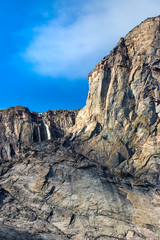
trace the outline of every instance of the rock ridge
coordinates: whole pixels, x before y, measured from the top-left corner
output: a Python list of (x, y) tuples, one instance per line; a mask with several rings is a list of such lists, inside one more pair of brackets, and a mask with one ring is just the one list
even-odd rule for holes
[(160, 239), (160, 132), (160, 16), (146, 20), (129, 32), (106, 57), (102, 59), (88, 76), (89, 84), (89, 91), (86, 105), (83, 109), (72, 111), (63, 110), (49, 111), (42, 113), (31, 112), (27, 108), (19, 106), (0, 110), (0, 239), (13, 240), (17, 239), (32, 240), (106, 240), (110, 239), (137, 240), (143, 239), (150, 240), (156, 240)]

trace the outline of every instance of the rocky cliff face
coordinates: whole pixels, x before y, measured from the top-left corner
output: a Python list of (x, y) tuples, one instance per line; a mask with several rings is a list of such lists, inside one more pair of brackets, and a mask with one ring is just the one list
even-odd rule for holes
[(5, 110), (0, 110), (0, 157), (2, 160), (11, 159), (15, 155), (16, 155), (21, 151), (21, 147), (26, 143), (32, 143), (36, 142), (39, 143), (51, 139), (57, 138), (61, 138), (68, 134), (69, 128), (75, 124), (75, 120), (78, 110), (73, 111), (61, 110), (49, 111), (45, 113), (40, 113), (30, 112), (26, 107), (17, 106), (19, 107), (12, 107)]
[[(150, 174), (146, 174), (145, 181), (148, 177), (150, 182), (157, 184), (159, 180), (158, 175), (159, 165), (157, 157), (160, 152), (159, 143), (159, 136), (160, 132), (159, 128), (160, 106), (160, 82), (159, 78), (160, 70), (160, 17), (148, 19), (132, 30), (125, 38), (121, 38), (119, 42), (109, 55), (102, 60), (89, 75), (89, 83), (90, 87), (86, 107), (79, 112), (77, 119), (77, 123), (75, 127), (75, 135), (88, 142), (88, 149), (81, 147), (89, 157), (96, 159), (120, 174), (129, 174), (133, 175), (139, 179), (144, 177), (141, 171), (143, 167), (143, 173), (150, 171)], [(152, 170), (150, 167), (152, 164)]]
[(160, 149), (159, 145), (160, 137), (160, 80), (159, 76), (160, 70), (160, 17), (148, 19), (132, 30), (125, 38), (121, 38), (119, 42), (109, 55), (102, 60), (89, 75), (89, 92), (86, 106), (79, 111), (49, 111), (43, 114), (31, 112), (26, 108), (18, 107), (0, 110), (0, 149), (1, 153), (0, 170), (0, 239), (10, 240), (15, 239), (34, 240), (38, 239), (63, 240), (70, 239), (74, 240), (143, 239), (160, 239), (160, 188), (159, 184), (160, 164)]

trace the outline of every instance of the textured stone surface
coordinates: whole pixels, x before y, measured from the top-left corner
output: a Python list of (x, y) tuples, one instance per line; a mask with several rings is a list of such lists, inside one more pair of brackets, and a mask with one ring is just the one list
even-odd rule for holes
[(0, 110), (0, 155), (1, 159), (11, 159), (15, 155), (19, 153), (21, 149), (21, 145), (25, 143), (41, 142), (47, 140), (47, 132), (45, 127), (44, 122), (45, 121), (49, 128), (50, 132), (52, 138), (60, 138), (65, 136), (68, 132), (69, 128), (75, 124), (75, 118), (79, 110), (72, 111), (62, 110), (49, 111), (42, 114), (40, 113), (31, 112), (25, 107), (17, 106), (19, 107), (12, 107), (4, 110), (4, 109)]
[[(132, 30), (125, 38), (121, 38), (119, 42), (109, 55), (102, 60), (89, 75), (89, 92), (86, 106), (79, 111), (49, 111), (42, 114), (31, 112), (25, 107), (15, 107), (0, 111), (0, 147), (1, 151), (0, 172), (0, 239), (49, 240), (101, 240), (116, 239), (127, 240), (136, 239), (156, 240), (160, 239), (160, 188), (159, 184), (160, 162), (160, 126), (159, 122), (160, 114), (160, 33), (160, 17), (148, 19)], [(52, 139), (48, 140), (46, 127), (44, 121), (48, 126)]]
[(88, 157), (97, 158), (97, 161), (102, 161), (106, 165), (111, 167), (113, 171), (120, 171), (134, 175), (139, 178), (144, 177), (141, 173), (150, 172), (145, 178), (149, 178), (149, 182), (158, 183), (160, 144), (159, 146), (160, 136), (160, 127), (159, 123), (160, 111), (160, 48), (160, 17), (148, 19), (132, 30), (125, 38), (121, 38), (119, 42), (109, 55), (102, 60), (89, 75), (89, 92), (86, 106), (79, 112), (76, 125), (74, 126), (75, 136), (79, 137), (88, 143), (88, 147), (79, 146), (86, 153)]

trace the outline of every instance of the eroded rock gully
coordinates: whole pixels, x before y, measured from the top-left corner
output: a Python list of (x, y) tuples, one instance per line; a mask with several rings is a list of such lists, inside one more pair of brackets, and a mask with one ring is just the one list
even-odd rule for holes
[(119, 42), (109, 55), (102, 60), (89, 75), (89, 92), (86, 105), (83, 109), (74, 111), (61, 110), (57, 111), (49, 111), (43, 114), (32, 112), (23, 107), (15, 107), (0, 111), (0, 239), (12, 240), (19, 239), (77, 240), (140, 239), (160, 239), (160, 188), (159, 184), (160, 162), (160, 76), (160, 16), (146, 20), (132, 30), (125, 38), (121, 38)]

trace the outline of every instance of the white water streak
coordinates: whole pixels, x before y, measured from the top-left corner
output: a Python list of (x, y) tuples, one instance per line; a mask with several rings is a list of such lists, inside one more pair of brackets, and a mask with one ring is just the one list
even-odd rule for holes
[(42, 115), (42, 120), (44, 125), (46, 129), (47, 136), (47, 140), (50, 140), (51, 139), (51, 135), (49, 127), (45, 121), (43, 116)]

